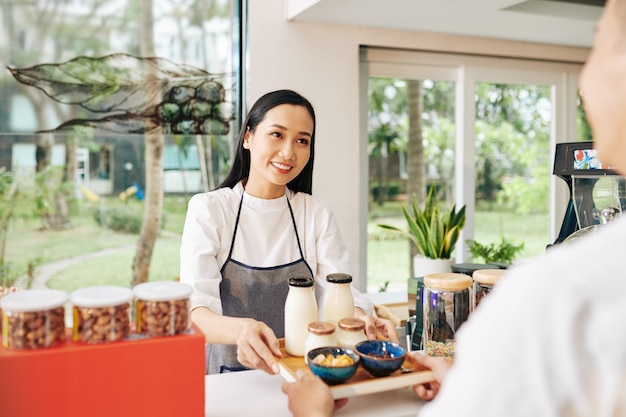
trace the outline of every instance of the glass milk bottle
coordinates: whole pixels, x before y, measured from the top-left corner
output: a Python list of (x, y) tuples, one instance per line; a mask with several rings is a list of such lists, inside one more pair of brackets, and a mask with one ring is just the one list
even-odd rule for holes
[(285, 348), (288, 353), (293, 356), (304, 356), (305, 350), (305, 344), (308, 334), (308, 324), (318, 320), (318, 309), (313, 288), (314, 283), (313, 279), (306, 277), (289, 278), (289, 289), (285, 303), (284, 314), (284, 324)]
[(354, 313), (354, 302), (351, 288), (352, 276), (344, 273), (336, 273), (327, 275), (327, 288), (324, 298), (322, 320), (331, 323), (337, 327), (338, 321), (343, 318), (353, 317)]

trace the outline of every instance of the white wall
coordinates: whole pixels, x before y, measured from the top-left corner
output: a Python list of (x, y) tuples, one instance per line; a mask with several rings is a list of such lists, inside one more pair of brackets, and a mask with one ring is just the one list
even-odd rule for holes
[(250, 103), (268, 91), (284, 88), (294, 89), (308, 98), (315, 107), (317, 119), (316, 154), (313, 192), (331, 204), (334, 210), (351, 257), (353, 276), (362, 289), (365, 284), (365, 257), (366, 231), (364, 227), (367, 210), (366, 188), (367, 178), (361, 174), (365, 163), (359, 157), (367, 143), (359, 139), (367, 134), (359, 129), (359, 45), (383, 46), (419, 50), (444, 51), (490, 55), (524, 57), (572, 62), (583, 62), (589, 51), (585, 49), (532, 44), (435, 34), (296, 22), (288, 21), (284, 18), (286, 0), (250, 0), (248, 6), (249, 31), (248, 36), (248, 97)]

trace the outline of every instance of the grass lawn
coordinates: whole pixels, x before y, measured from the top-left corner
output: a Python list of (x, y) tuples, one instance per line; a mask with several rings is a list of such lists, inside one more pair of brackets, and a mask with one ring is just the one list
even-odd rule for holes
[[(81, 203), (80, 207), (71, 216), (73, 227), (61, 230), (42, 230), (40, 221), (34, 220), (24, 220), (16, 219), (9, 228), (5, 260), (11, 269), (12, 275), (20, 275), (26, 273), (29, 262), (39, 265), (98, 251), (110, 248), (129, 247), (126, 250), (80, 263), (60, 272), (49, 281), (49, 286), (70, 291), (77, 288), (97, 284), (130, 285), (132, 273), (132, 265), (138, 234), (133, 234), (116, 232), (99, 226), (93, 218), (94, 204)], [(167, 197), (164, 203), (164, 230), (172, 232), (157, 239), (151, 263), (150, 280), (171, 280), (179, 275), (179, 255), (180, 239), (169, 235), (179, 235), (182, 231), (187, 202), (184, 197)], [(127, 205), (139, 210), (143, 210), (143, 203), (132, 199)], [(121, 204), (112, 200), (101, 204)]]
[[(129, 287), (132, 279), (132, 264), (135, 252), (134, 246), (128, 250), (101, 257), (90, 259), (68, 268), (55, 275), (48, 283), (49, 287), (70, 292), (79, 288), (96, 285), (116, 285)], [(179, 256), (180, 240), (173, 238), (159, 238), (155, 245), (150, 267), (150, 281), (172, 280), (179, 276)]]

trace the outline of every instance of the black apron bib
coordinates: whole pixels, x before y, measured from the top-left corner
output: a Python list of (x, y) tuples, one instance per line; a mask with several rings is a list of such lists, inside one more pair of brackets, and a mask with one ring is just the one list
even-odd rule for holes
[[(234, 317), (245, 317), (264, 322), (273, 330), (277, 338), (284, 338), (284, 306), (289, 288), (288, 281), (290, 277), (307, 277), (314, 278), (311, 269), (305, 260), (301, 246), (292, 209), (289, 200), (286, 195), (287, 204), (289, 209), (300, 254), (300, 259), (290, 263), (271, 267), (253, 267), (240, 262), (232, 258), (233, 249), (242, 207), (243, 197), (242, 193), (228, 257), (221, 270), (220, 296), (224, 315)], [(211, 374), (243, 370), (247, 369), (237, 361), (237, 349), (236, 345), (207, 344), (207, 373)]]

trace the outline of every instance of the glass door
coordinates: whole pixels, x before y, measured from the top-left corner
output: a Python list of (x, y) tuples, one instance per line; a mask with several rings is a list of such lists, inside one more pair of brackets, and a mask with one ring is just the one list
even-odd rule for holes
[(407, 206), (412, 196), (423, 202), (429, 186), (437, 187), (439, 202), (445, 206), (466, 206), (467, 221), (456, 247), (454, 262), (483, 262), (472, 257), (468, 246), (474, 242), (487, 246), (505, 243), (522, 248), (516, 259), (532, 257), (543, 253), (554, 237), (568, 197), (566, 189), (555, 182), (552, 173), (554, 143), (576, 140), (577, 108), (576, 80), (580, 65), (527, 62), (493, 58), (375, 50), (367, 50), (367, 62), (368, 202), (367, 280), (369, 292), (406, 291), (407, 278), (413, 276), (411, 260), (416, 251), (415, 245), (403, 235), (381, 228), (380, 223), (407, 229), (400, 207)]
[[(476, 99), (475, 144), (475, 180), (474, 247), (479, 248), (519, 248), (518, 257), (529, 257), (542, 254), (550, 242), (549, 220), (550, 210), (550, 183), (553, 161), (551, 157), (551, 134), (553, 107), (550, 85), (499, 83), (480, 81), (475, 83)], [(479, 263), (491, 260), (480, 257), (472, 260)], [(496, 262), (509, 262), (502, 258), (496, 258)]]

